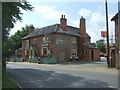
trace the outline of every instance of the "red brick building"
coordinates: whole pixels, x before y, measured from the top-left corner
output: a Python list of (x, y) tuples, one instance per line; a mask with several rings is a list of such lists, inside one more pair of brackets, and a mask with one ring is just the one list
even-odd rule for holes
[(119, 62), (118, 58), (119, 54), (119, 35), (118, 22), (118, 13), (110, 20), (115, 22), (115, 67), (118, 68), (119, 66)]
[(30, 31), (29, 35), (28, 35), (23, 38), (22, 39), (22, 45), (23, 55), (22, 55), (24, 60), (27, 60), (26, 56), (24, 56), (29, 54), (29, 58), (40, 56), (42, 57), (43, 62), (47, 59), (46, 63), (52, 62), (53, 59), (55, 62), (56, 63), (65, 62), (70, 60), (70, 57), (79, 57), (79, 60), (100, 60), (100, 50), (96, 47), (92, 45), (91, 46), (90, 40), (91, 42), (91, 38), (86, 32), (86, 26), (85, 19), (82, 17), (81, 16), (80, 23), (80, 28), (78, 28), (71, 26), (67, 25), (67, 19), (65, 18), (65, 14), (63, 17), (63, 14), (60, 20), (60, 24), (48, 25), (50, 26), (43, 27), (35, 31), (33, 25), (30, 26)]

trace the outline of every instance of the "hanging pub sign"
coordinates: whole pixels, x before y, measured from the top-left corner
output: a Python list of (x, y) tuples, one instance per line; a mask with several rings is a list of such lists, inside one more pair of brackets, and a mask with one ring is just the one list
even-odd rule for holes
[(101, 31), (101, 37), (107, 37), (107, 32), (105, 31)]

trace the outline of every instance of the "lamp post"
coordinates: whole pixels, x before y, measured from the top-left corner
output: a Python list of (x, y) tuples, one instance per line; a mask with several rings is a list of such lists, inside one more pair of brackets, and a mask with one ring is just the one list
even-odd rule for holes
[(108, 11), (107, 4), (107, 0), (105, 0), (105, 4), (106, 14), (106, 25), (107, 37), (107, 64), (109, 69), (111, 67), (110, 62), (110, 58), (109, 45), (109, 35), (108, 22)]

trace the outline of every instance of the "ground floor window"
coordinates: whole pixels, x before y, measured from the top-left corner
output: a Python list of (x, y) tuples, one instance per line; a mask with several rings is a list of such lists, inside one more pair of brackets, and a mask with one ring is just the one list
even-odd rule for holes
[(48, 47), (42, 47), (42, 53), (43, 55), (47, 55), (48, 53)]
[(71, 49), (71, 56), (77, 56), (77, 51), (74, 47), (74, 49)]
[(82, 52), (86, 55), (89, 53), (87, 52), (89, 51), (85, 50)]

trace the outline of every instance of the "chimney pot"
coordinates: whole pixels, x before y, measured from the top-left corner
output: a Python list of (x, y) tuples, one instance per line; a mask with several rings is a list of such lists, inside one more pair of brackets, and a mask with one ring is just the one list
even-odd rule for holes
[(67, 19), (65, 19), (65, 15), (62, 15), (62, 18), (60, 20), (60, 26), (63, 31), (66, 31), (67, 27)]
[(63, 19), (63, 14), (62, 17)]
[(65, 14), (64, 17), (65, 19)]
[(30, 24), (29, 27), (29, 33), (32, 33), (34, 31), (34, 27), (33, 24)]

